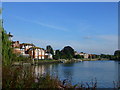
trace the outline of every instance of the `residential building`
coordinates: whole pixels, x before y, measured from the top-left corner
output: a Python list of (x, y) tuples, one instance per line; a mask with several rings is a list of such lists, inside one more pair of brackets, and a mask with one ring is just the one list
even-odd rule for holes
[(21, 44), (20, 45), (20, 49), (24, 49), (26, 52), (29, 48), (34, 47), (36, 46), (33, 44), (27, 43), (23, 43)]
[(8, 35), (10, 41), (12, 41), (12, 39), (13, 35), (9, 32), (10, 33), (6, 35)]
[(20, 48), (20, 46), (19, 41), (12, 41), (12, 47), (16, 48)]
[(43, 48), (37, 47), (31, 47), (30, 49), (29, 47), (28, 54), (32, 57), (30, 58), (39, 59), (45, 59), (45, 50)]
[(21, 54), (21, 52), (20, 48), (14, 48), (13, 51), (13, 53), (17, 54)]
[(84, 56), (84, 58), (87, 58), (85, 59), (89, 58), (89, 54), (85, 53)]
[(81, 52), (80, 53), (76, 52), (75, 51), (75, 55), (79, 55), (82, 56), (87, 59), (88, 57), (89, 59), (89, 54)]
[(50, 53), (45, 53), (45, 59), (53, 59), (53, 55)]

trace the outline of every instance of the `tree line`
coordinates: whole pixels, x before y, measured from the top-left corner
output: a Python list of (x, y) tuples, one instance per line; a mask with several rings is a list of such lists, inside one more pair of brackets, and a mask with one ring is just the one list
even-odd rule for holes
[[(46, 48), (46, 50), (47, 50), (49, 54), (50, 52), (53, 56), (53, 59), (57, 59), (55, 60), (62, 59), (73, 59), (71, 58), (81, 59), (85, 57), (82, 55), (75, 55), (75, 51), (72, 47), (68, 46), (66, 46), (61, 50), (57, 50), (56, 49), (55, 54), (53, 49), (49, 44)], [(89, 56), (88, 58), (95, 59), (95, 58), (99, 58), (99, 59), (103, 58), (111, 60), (120, 60), (120, 50), (116, 50), (114, 53), (114, 55), (104, 54), (96, 55), (95, 53), (93, 56)]]

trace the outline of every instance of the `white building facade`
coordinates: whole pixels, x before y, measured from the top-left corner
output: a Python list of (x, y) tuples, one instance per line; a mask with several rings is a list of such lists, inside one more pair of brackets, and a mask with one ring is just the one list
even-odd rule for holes
[(45, 59), (45, 50), (42, 48), (37, 47), (33, 47), (31, 48), (30, 48), (28, 52), (31, 57), (35, 59)]

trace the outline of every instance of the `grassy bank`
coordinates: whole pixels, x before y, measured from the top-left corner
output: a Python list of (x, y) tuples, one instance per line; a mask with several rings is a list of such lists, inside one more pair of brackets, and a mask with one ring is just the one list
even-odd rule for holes
[(49, 59), (51, 60), (36, 60), (35, 59), (34, 64), (44, 64), (57, 63), (61, 63), (61, 61), (59, 60)]
[(34, 61), (31, 59), (32, 60), (28, 59), (30, 60), (18, 61), (14, 61), (12, 64), (12, 66), (16, 65), (14, 66), (18, 65), (16, 66), (23, 65), (35, 65), (46, 64), (57, 63), (61, 63), (61, 60), (34, 60)]

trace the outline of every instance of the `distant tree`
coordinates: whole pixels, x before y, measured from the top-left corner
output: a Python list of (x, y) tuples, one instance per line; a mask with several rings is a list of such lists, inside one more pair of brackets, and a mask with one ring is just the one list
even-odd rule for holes
[(74, 58), (79, 59), (81, 59), (83, 57), (79, 55), (75, 55)]
[(120, 50), (116, 50), (114, 53), (115, 59), (120, 60)]
[(101, 54), (100, 57), (101, 58), (106, 58), (106, 55), (105, 54)]
[(104, 58), (112, 60), (116, 59), (115, 56), (115, 55), (103, 54), (97, 56), (100, 58)]
[(45, 47), (47, 48), (46, 49), (47, 53), (51, 53), (53, 56), (54, 54), (53, 48), (49, 45)]
[(64, 47), (61, 51), (61, 58), (66, 59), (72, 59), (74, 56), (74, 49), (72, 47), (68, 46)]

